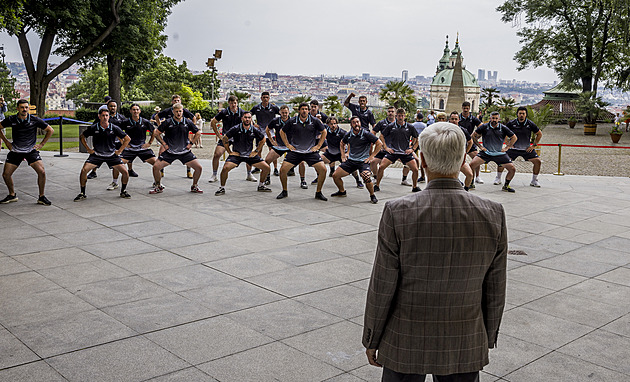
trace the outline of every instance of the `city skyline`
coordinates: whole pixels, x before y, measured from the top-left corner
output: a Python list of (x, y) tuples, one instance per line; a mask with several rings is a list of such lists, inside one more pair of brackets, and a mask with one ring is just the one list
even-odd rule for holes
[[(433, 0), (420, 3), (404, 0), (388, 3), (374, 0), (337, 2), (322, 0), (316, 4), (291, 2), (287, 0), (272, 0), (262, 3), (251, 0), (241, 0), (231, 6), (217, 5), (199, 0), (187, 0), (174, 7), (165, 32), (170, 37), (163, 54), (175, 58), (180, 64), (184, 59), (192, 70), (204, 70), (206, 61), (216, 49), (223, 49), (223, 58), (216, 63), (219, 71), (241, 73), (258, 73), (273, 72), (291, 75), (360, 75), (369, 72), (371, 76), (400, 77), (402, 70), (408, 70), (409, 77), (434, 75), (437, 62), (441, 56), (447, 34), (452, 50), (458, 31), (466, 68), (476, 75), (478, 69), (498, 71), (499, 79), (551, 83), (558, 78), (548, 67), (517, 72), (513, 57), (519, 46), (515, 28), (500, 21), (500, 15), (494, 10), (502, 1), (483, 0), (470, 7), (470, 2), (455, 0), (449, 2), (447, 14), (442, 11), (444, 3)], [(2, 32), (0, 42), (5, 45), (6, 61), (21, 61), (17, 39)], [(32, 32), (29, 37), (35, 53), (39, 41)], [(307, 59), (296, 51), (311, 52)], [(54, 56), (51, 62), (60, 62), (60, 58)], [(391, 48), (381, 52), (379, 46)], [(391, 18), (382, 16), (392, 14)]]

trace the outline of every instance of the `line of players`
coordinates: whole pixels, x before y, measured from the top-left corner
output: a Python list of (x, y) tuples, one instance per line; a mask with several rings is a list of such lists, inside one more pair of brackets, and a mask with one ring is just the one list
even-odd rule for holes
[[(412, 192), (419, 192), (417, 151), (419, 130), (406, 121), (405, 110), (388, 107), (388, 118), (376, 123), (365, 96), (359, 97), (359, 105), (350, 102), (355, 95), (351, 93), (343, 104), (352, 112), (351, 130), (346, 132), (338, 127), (336, 117), (327, 117), (319, 108), (317, 101), (300, 104), (297, 116), (289, 118), (288, 106), (279, 108), (269, 102), (269, 92), (262, 92), (261, 103), (248, 112), (240, 109), (234, 96), (228, 100), (228, 108), (222, 110), (211, 120), (211, 126), (220, 139), (215, 150), (211, 182), (217, 181), (219, 159), (224, 152), (229, 154), (221, 173), (221, 185), (214, 195), (224, 195), (229, 172), (243, 162), (261, 170), (257, 191), (269, 192), (271, 162), (280, 178), (283, 190), (276, 199), (288, 197), (287, 177), (294, 167), (300, 166), (301, 188), (307, 188), (304, 163), (314, 168), (319, 176), (311, 184), (317, 184), (316, 199), (328, 200), (321, 192), (326, 176), (325, 163), (330, 166), (332, 176), (338, 191), (330, 196), (346, 196), (342, 178), (353, 173), (359, 189), (363, 187), (359, 174), (365, 183), (372, 203), (378, 203), (374, 192), (379, 191), (385, 168), (399, 160), (412, 172)], [(122, 175), (121, 198), (130, 198), (127, 188), (133, 160), (137, 157), (153, 166), (154, 181), (150, 194), (162, 193), (164, 189), (161, 180), (164, 168), (177, 159), (193, 171), (191, 193), (203, 193), (198, 184), (203, 169), (191, 150), (192, 143), (199, 141), (200, 133), (190, 112), (182, 107), (180, 97), (175, 95), (171, 107), (155, 117), (156, 129), (149, 120), (140, 117), (140, 105), (134, 104), (130, 107), (131, 118), (125, 119), (116, 112), (116, 102), (112, 100), (99, 110), (98, 121), (79, 136), (89, 155), (80, 172), (80, 192), (74, 201), (86, 200), (86, 185), (89, 172), (106, 163), (113, 171), (114, 180), (108, 189), (116, 189), (118, 176)], [(452, 111), (448, 121), (462, 127), (468, 138), (467, 152), (472, 159), (469, 165), (464, 162), (461, 170), (466, 178), (464, 186), (467, 190), (475, 187), (474, 175), (477, 171), (476, 183), (482, 183), (478, 176), (479, 166), (492, 161), (499, 166), (494, 184), (501, 184), (501, 173), (505, 167), (508, 172), (502, 190), (515, 193), (510, 183), (516, 171), (512, 161), (520, 156), (534, 164), (531, 186), (539, 187), (538, 176), (542, 162), (534, 150), (543, 134), (534, 123), (527, 118), (527, 109), (519, 106), (516, 119), (506, 125), (500, 124), (498, 113), (492, 113), (490, 123), (484, 124), (470, 113), (470, 104), (464, 101), (461, 114)], [(9, 142), (0, 129), (0, 137), (10, 150), (3, 171), (3, 178), (10, 194), (0, 201), (3, 205), (18, 200), (13, 187), (12, 175), (24, 159), (38, 173), (39, 204), (52, 204), (44, 195), (45, 171), (38, 151), (52, 135), (54, 129), (38, 118), (28, 114), (28, 100), (18, 100), (18, 114), (3, 120), (0, 126), (12, 128), (14, 142)], [(161, 145), (157, 159), (150, 147), (155, 138)], [(45, 131), (44, 140), (36, 145), (38, 127)], [(270, 149), (264, 161), (261, 156), (265, 140)], [(286, 155), (279, 172), (276, 160)], [(93, 136), (93, 147), (89, 147), (86, 139)], [(218, 122), (231, 128), (218, 130)], [(248, 167), (248, 180), (256, 180)], [(146, 130), (151, 131), (150, 140), (146, 142)], [(257, 124), (253, 125), (252, 114), (256, 116)], [(335, 171), (336, 162), (342, 163)], [(477, 140), (483, 137), (483, 146)], [(372, 175), (377, 183), (372, 185)]]

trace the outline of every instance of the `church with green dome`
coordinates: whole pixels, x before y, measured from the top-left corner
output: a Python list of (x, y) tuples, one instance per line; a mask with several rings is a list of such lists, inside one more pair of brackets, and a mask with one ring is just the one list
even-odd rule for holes
[(447, 35), (446, 45), (444, 49), (442, 58), (439, 60), (436, 73), (431, 84), (430, 93), (430, 106), (431, 110), (448, 112), (455, 111), (461, 111), (461, 104), (465, 101), (471, 102), (471, 112), (476, 113), (479, 111), (480, 94), (481, 89), (474, 75), (466, 69), (463, 63), (463, 58), (458, 39), (453, 50), (449, 50), (448, 39)]

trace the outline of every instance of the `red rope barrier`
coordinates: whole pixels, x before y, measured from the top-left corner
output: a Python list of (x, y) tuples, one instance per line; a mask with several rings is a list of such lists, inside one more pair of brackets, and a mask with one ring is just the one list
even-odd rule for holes
[[(567, 147), (588, 148), (603, 148), (624, 149), (630, 149), (630, 147), (628, 146), (604, 146), (584, 145), (563, 144), (561, 144), (563, 147)], [(541, 146), (556, 147), (560, 144), (538, 144), (538, 146)]]

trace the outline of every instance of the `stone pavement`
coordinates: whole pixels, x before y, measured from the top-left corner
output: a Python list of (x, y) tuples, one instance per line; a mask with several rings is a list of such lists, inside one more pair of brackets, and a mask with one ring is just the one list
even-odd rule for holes
[[(204, 159), (203, 195), (188, 193), (190, 183), (179, 163), (166, 169), (165, 193), (149, 196), (150, 166), (135, 163), (140, 177), (131, 180), (131, 200), (119, 199), (118, 192), (104, 190), (110, 181), (109, 171), (100, 168), (98, 178), (88, 182), (88, 199), (78, 204), (71, 201), (78, 192), (78, 173), (86, 154), (73, 154), (64, 159), (43, 153), (48, 175), (47, 194), (54, 206), (36, 206), (36, 173), (24, 165), (14, 175), (19, 202), (0, 206), (0, 381), (380, 381), (380, 370), (367, 365), (361, 341), (364, 300), (374, 254), (378, 222), (385, 200), (407, 194), (411, 188), (399, 185), (400, 168), (388, 170), (377, 205), (369, 204), (367, 191), (356, 189), (348, 178), (348, 197), (321, 202), (313, 199), (314, 189), (299, 190), (297, 178), (290, 178), (289, 199), (276, 201), (280, 180), (274, 176), (271, 194), (256, 193), (254, 183), (245, 181), (244, 167), (231, 172), (226, 195), (215, 198), (216, 184), (207, 184), (211, 165)], [(527, 253), (509, 256), (507, 305), (497, 349), (490, 350), (491, 361), (482, 374), (482, 381), (630, 381), (630, 178), (542, 175), (540, 190), (529, 187), (530, 174), (518, 174), (513, 184), (517, 194), (506, 194), (492, 184), (494, 174), (482, 174), (485, 183), (473, 192), (504, 204), (508, 217), (510, 249)], [(329, 178), (324, 188), (325, 195), (335, 191)]]

